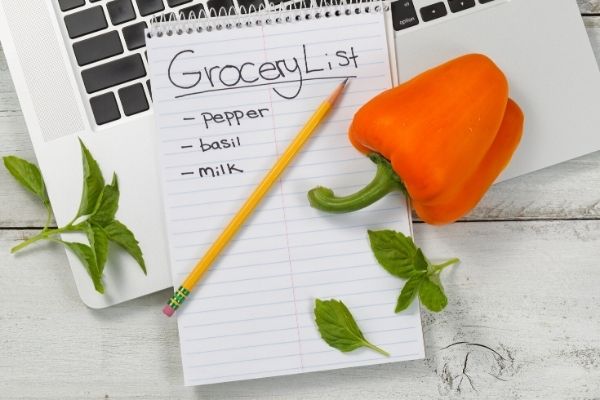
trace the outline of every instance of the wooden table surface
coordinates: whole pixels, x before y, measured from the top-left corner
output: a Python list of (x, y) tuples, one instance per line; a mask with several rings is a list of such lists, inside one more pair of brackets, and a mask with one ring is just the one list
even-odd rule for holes
[[(183, 387), (176, 321), (168, 321), (158, 312), (170, 291), (165, 291), (103, 310), (90, 310), (80, 301), (62, 247), (46, 243), (17, 256), (10, 255), (8, 249), (44, 224), (44, 209), (12, 181), (4, 169), (0, 167), (0, 399), (171, 399), (187, 398), (202, 399), (430, 399), (434, 398), (571, 399), (600, 399), (600, 152), (571, 161), (494, 186), (475, 211), (461, 222), (439, 229), (417, 223), (415, 229), (416, 240), (432, 258), (458, 255), (464, 262), (443, 275), (449, 300), (448, 309), (436, 316), (422, 311), (427, 359), (418, 361), (191, 388)], [(0, 51), (0, 156), (12, 154), (31, 160), (35, 159), (4, 56)], [(577, 0), (598, 60), (600, 57), (600, 0)]]

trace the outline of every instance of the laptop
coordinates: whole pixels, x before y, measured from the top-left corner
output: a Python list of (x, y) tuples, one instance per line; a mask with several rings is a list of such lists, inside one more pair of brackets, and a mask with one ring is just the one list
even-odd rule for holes
[[(118, 173), (122, 195), (118, 217), (136, 233), (147, 262), (148, 275), (144, 276), (133, 260), (123, 252), (113, 252), (105, 270), (105, 295), (96, 293), (86, 272), (75, 256), (67, 252), (80, 296), (91, 308), (102, 308), (160, 290), (171, 286), (153, 137), (155, 130), (152, 114), (152, 85), (148, 78), (144, 31), (152, 19), (177, 11), (187, 15), (221, 7), (260, 6), (265, 0), (50, 0), (28, 1), (0, 0), (0, 38), (21, 104), (37, 159), (45, 179), (58, 225), (66, 224), (77, 208), (80, 197), (82, 177), (80, 152), (77, 137), (81, 137), (96, 158), (107, 177), (114, 171)], [(527, 121), (523, 142), (510, 166), (501, 179), (513, 177), (600, 149), (600, 136), (596, 133), (600, 122), (600, 75), (575, 0), (397, 0), (391, 4), (399, 78), (404, 81), (426, 69), (465, 53), (480, 52), (492, 57), (509, 76), (511, 95), (524, 109)], [(285, 0), (269, 0), (275, 5), (287, 7)]]

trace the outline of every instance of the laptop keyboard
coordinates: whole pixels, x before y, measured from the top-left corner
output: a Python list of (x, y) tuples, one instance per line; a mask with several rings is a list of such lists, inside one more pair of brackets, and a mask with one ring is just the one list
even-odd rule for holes
[(420, 22), (417, 13), (417, 7), (413, 4), (417, 1), (409, 0), (397, 0), (391, 4), (391, 7), (394, 30), (399, 31), (417, 25), (421, 22), (427, 22), (448, 16), (448, 7), (451, 13), (457, 13), (475, 7), (477, 2), (480, 4), (485, 4), (498, 0), (449, 0), (436, 2), (432, 2), (419, 8), (419, 13), (421, 18)]
[[(61, 14), (77, 66), (97, 126), (124, 119), (150, 110), (151, 86), (147, 76), (147, 57), (145, 53), (145, 42), (144, 31), (153, 18), (167, 17), (174, 13), (183, 13), (187, 16), (223, 7), (227, 9), (243, 6), (247, 10), (252, 6), (257, 9), (267, 2), (286, 8), (297, 8), (309, 6), (310, 0), (119, 0), (56, 0)], [(398, 31), (448, 15), (448, 11), (456, 13), (476, 6), (476, 2), (480, 4), (488, 3), (496, 0), (447, 0), (422, 4), (423, 0), (398, 0), (391, 3), (393, 27)], [(335, 4), (336, 0), (316, 0), (316, 4)], [(417, 11), (416, 2), (422, 5)]]
[[(197, 15), (205, 10), (235, 7), (234, 0), (204, 0), (204, 4), (197, 0), (56, 0), (68, 36), (68, 40), (77, 64), (77, 69), (86, 92), (96, 125), (100, 126), (145, 112), (150, 109), (151, 95), (150, 82), (147, 78), (147, 57), (145, 53), (145, 39), (144, 32), (153, 18), (167, 17), (171, 14), (182, 13), (186, 16)], [(238, 4), (247, 7), (252, 4), (257, 8), (264, 5), (264, 0), (239, 0)]]

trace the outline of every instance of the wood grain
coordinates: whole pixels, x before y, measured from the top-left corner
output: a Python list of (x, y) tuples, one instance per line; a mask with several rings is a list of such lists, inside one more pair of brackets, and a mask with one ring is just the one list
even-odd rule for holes
[(30, 231), (0, 231), (0, 324), (2, 331), (0, 366), (0, 397), (33, 399), (130, 398), (155, 399), (255, 399), (366, 399), (499, 398), (555, 399), (596, 398), (600, 395), (600, 302), (598, 259), (600, 255), (600, 221), (510, 222), (462, 223), (440, 229), (420, 224), (416, 226), (416, 239), (431, 257), (437, 259), (459, 255), (463, 263), (443, 275), (449, 302), (448, 310), (438, 315), (422, 312), (427, 360), (193, 388), (183, 388), (175, 321), (162, 317), (160, 310), (168, 292), (159, 293), (101, 311), (89, 310), (80, 302), (61, 247), (44, 245), (16, 257), (7, 254), (7, 248)]
[[(415, 224), (415, 238), (433, 260), (459, 255), (463, 262), (443, 275), (450, 304), (444, 313), (437, 315), (422, 312), (427, 358), (419, 361), (193, 388), (182, 387), (182, 372), (175, 321), (163, 318), (159, 311), (170, 291), (165, 291), (101, 311), (87, 309), (79, 299), (62, 247), (46, 243), (13, 257), (7, 249), (35, 231), (21, 228), (40, 226), (45, 218), (42, 208), (0, 168), (0, 399), (90, 399), (415, 399), (455, 398), (513, 399), (600, 399), (600, 266), (600, 152), (494, 186), (465, 222), (441, 228)], [(0, 155), (15, 154), (34, 161), (34, 156), (4, 57), (0, 50)], [(600, 61), (600, 0), (578, 0), (596, 56)]]
[(600, 0), (577, 0), (580, 10), (582, 14), (600, 14)]

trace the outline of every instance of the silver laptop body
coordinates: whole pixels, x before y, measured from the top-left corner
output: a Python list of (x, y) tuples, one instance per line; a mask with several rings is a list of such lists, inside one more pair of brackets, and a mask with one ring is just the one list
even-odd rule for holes
[[(78, 136), (86, 143), (107, 177), (115, 170), (120, 179), (121, 199), (118, 217), (134, 231), (140, 242), (147, 264), (148, 275), (144, 276), (133, 260), (123, 252), (113, 252), (105, 271), (106, 294), (97, 294), (84, 268), (72, 254), (67, 253), (81, 298), (89, 307), (102, 308), (172, 286), (168, 263), (166, 239), (153, 140), (154, 130), (151, 102), (151, 84), (148, 80), (146, 58), (140, 33), (154, 16), (182, 10), (193, 11), (219, 4), (242, 5), (242, 0), (110, 0), (42, 0), (30, 1), (0, 0), (0, 36), (37, 158), (45, 179), (58, 225), (66, 224), (77, 209), (81, 191), (82, 173)], [(575, 0), (400, 0), (392, 3), (399, 79), (403, 82), (423, 70), (464, 53), (477, 52), (488, 54), (505, 70), (511, 83), (511, 94), (524, 109), (527, 121), (523, 144), (502, 179), (509, 178), (600, 149), (600, 89), (600, 75)], [(257, 6), (264, 0), (245, 0)]]

